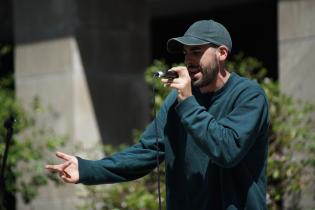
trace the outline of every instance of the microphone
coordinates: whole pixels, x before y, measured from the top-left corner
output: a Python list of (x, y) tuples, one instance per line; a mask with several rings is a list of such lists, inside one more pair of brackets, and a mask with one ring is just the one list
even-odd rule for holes
[(179, 77), (177, 72), (170, 70), (166, 70), (168, 71), (159, 71), (155, 72), (153, 76), (159, 78), (170, 79), (174, 79)]

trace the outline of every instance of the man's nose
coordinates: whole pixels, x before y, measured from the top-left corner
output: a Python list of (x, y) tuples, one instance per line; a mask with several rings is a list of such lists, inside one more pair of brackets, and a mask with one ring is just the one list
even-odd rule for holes
[(184, 60), (184, 62), (186, 65), (192, 62), (193, 60), (192, 61), (192, 56), (188, 54), (186, 54)]

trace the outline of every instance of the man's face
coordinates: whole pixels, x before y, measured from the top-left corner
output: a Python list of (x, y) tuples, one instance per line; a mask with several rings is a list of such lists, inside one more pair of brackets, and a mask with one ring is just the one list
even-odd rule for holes
[(191, 77), (192, 85), (199, 88), (204, 87), (212, 83), (216, 78), (219, 70), (218, 61), (216, 57), (216, 50), (218, 49), (210, 45), (201, 45), (199, 46), (184, 46), (183, 51), (185, 57), (184, 61), (187, 68)]

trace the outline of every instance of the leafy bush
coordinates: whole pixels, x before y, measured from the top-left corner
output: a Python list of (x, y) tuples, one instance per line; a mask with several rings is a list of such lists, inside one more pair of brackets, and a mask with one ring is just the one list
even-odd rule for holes
[[(227, 65), (227, 69), (234, 70), (239, 74), (255, 80), (260, 83), (266, 93), (269, 100), (270, 115), (271, 127), (269, 135), (269, 146), (268, 169), (267, 175), (268, 179), (268, 191), (267, 198), (269, 210), (278, 210), (283, 209), (284, 202), (287, 195), (299, 195), (305, 183), (303, 179), (303, 169), (306, 167), (315, 167), (315, 160), (314, 156), (315, 144), (314, 124), (308, 115), (314, 110), (312, 105), (304, 102), (295, 100), (284, 94), (280, 91), (278, 83), (266, 77), (267, 70), (263, 66), (263, 64), (256, 59), (251, 57), (246, 57), (242, 54), (238, 54)], [(93, 209), (116, 210), (133, 209), (146, 210), (157, 209), (157, 196), (156, 189), (157, 175), (155, 171), (147, 176), (139, 180), (127, 183), (116, 184), (109, 186), (86, 186), (86, 194), (81, 197), (86, 201), (85, 206), (80, 206), (79, 209)], [(162, 85), (158, 80), (153, 79), (152, 75), (157, 71), (163, 69), (168, 69), (168, 67), (164, 62), (156, 60), (145, 72), (145, 80), (150, 87), (154, 87), (156, 91), (155, 100), (158, 110), (169, 90)], [(162, 197), (165, 198), (164, 178), (161, 183), (162, 189)], [(292, 209), (299, 209), (297, 205), (292, 207)], [(106, 152), (109, 153), (113, 152), (113, 148)], [(165, 174), (163, 170), (161, 174)], [(164, 171), (164, 164), (162, 168)]]

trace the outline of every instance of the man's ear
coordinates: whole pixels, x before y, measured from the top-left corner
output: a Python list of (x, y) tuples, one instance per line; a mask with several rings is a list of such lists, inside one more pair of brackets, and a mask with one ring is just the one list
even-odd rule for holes
[(217, 59), (221, 61), (222, 60), (226, 60), (228, 56), (228, 49), (227, 47), (223, 45), (223, 46), (218, 47), (216, 51), (216, 53)]

